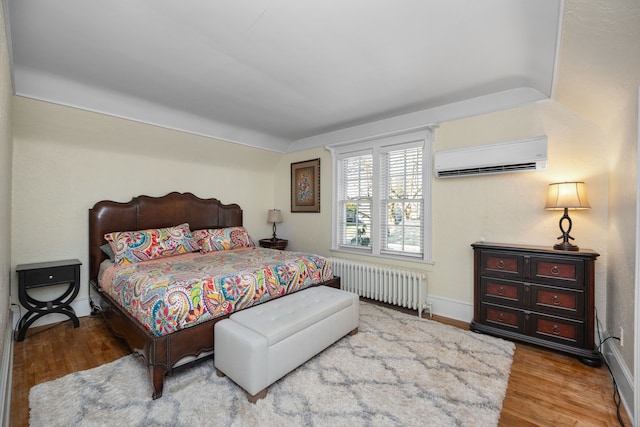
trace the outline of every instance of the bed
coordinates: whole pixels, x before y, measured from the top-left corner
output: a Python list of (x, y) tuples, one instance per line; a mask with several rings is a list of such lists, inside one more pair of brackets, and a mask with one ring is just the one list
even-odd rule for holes
[[(199, 316), (199, 309), (190, 314), (190, 323), (162, 329), (151, 326), (120, 302), (116, 292), (102, 288), (98, 277), (104, 273), (109, 257), (104, 249), (106, 242), (105, 235), (128, 231), (168, 228), (188, 223), (190, 230), (224, 229), (243, 226), (243, 210), (236, 204), (223, 204), (215, 198), (202, 199), (190, 193), (174, 192), (161, 197), (139, 196), (128, 202), (102, 201), (95, 204), (89, 211), (89, 276), (91, 309), (100, 311), (114, 334), (124, 339), (134, 353), (142, 357), (148, 368), (153, 391), (152, 398), (156, 399), (162, 396), (164, 378), (169, 371), (178, 366), (211, 355), (214, 350), (214, 324), (228, 316), (234, 311), (298, 290), (298, 287), (256, 297), (253, 302), (234, 305), (223, 313), (209, 310), (208, 317)], [(304, 286), (326, 285), (340, 288), (339, 278), (328, 275), (325, 268), (321, 282), (318, 275), (311, 283), (306, 277)], [(250, 253), (255, 257), (279, 258), (285, 255), (281, 252), (269, 249), (256, 248)], [(243, 248), (224, 253), (225, 259), (251, 250)], [(199, 258), (198, 253), (193, 253), (192, 258)], [(145, 261), (139, 265), (154, 263)]]

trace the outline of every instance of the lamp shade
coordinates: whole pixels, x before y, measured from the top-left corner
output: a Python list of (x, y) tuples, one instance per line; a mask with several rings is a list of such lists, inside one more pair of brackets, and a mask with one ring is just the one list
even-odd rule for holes
[(268, 211), (268, 215), (267, 222), (270, 223), (280, 223), (282, 222), (282, 218), (281, 211), (278, 209), (273, 209)]
[(586, 193), (586, 186), (584, 182), (562, 182), (549, 184), (546, 204), (545, 205), (545, 209), (549, 210), (560, 209), (587, 209), (591, 208)]

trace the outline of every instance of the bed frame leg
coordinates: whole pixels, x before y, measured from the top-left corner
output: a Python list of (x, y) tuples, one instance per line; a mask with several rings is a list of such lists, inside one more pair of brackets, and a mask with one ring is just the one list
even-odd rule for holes
[(359, 328), (356, 328), (354, 329), (347, 334), (350, 336), (356, 335), (359, 331)]
[(157, 366), (150, 366), (149, 369), (152, 382), (153, 391), (152, 398), (154, 400), (162, 397), (164, 380), (167, 370)]

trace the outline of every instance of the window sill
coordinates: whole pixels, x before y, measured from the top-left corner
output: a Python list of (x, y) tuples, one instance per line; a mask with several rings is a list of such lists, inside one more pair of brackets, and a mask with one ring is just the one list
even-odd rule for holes
[(387, 259), (407, 262), (416, 264), (420, 264), (435, 265), (435, 260), (424, 260), (422, 257), (406, 256), (387, 254), (374, 254), (369, 250), (359, 250), (355, 249), (351, 250), (347, 248), (331, 248), (329, 252), (336, 253), (342, 253), (380, 259)]

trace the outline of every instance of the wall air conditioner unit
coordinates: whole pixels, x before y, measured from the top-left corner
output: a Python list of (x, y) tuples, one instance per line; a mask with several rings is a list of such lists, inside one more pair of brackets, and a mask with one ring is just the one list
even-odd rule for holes
[(434, 158), (434, 168), (437, 178), (446, 178), (505, 173), (540, 170), (546, 169), (547, 163), (547, 136), (543, 136), (534, 138), (516, 141), (435, 152)]

